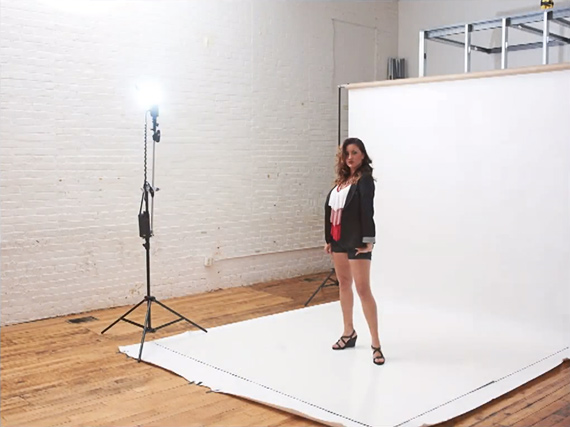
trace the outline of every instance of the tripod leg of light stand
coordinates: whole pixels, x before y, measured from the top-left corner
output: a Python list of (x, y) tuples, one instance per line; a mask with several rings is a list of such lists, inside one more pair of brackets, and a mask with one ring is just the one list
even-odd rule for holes
[[(321, 284), (315, 291), (307, 301), (304, 305), (306, 307), (315, 296), (322, 288), (326, 286), (326, 282), (330, 279), (332, 275), (335, 272), (334, 267), (331, 271)], [(334, 281), (336, 285), (337, 283), (338, 285), (338, 281)]]
[(207, 332), (207, 330), (202, 327), (194, 322), (188, 319), (172, 309), (167, 306), (159, 301), (155, 299), (156, 300), (154, 301), (167, 310), (176, 315), (182, 319), (190, 323), (196, 327), (200, 329), (205, 332)]
[(145, 300), (143, 298), (143, 300), (133, 307), (107, 327), (101, 332), (101, 334), (105, 333), (105, 332), (127, 316), (133, 311), (141, 305)]
[(141, 342), (139, 353), (138, 362), (142, 361), (141, 360), (144, 342), (147, 330), (150, 330), (149, 325), (150, 321), (151, 307), (152, 300), (148, 300), (147, 311), (146, 315), (145, 320)]

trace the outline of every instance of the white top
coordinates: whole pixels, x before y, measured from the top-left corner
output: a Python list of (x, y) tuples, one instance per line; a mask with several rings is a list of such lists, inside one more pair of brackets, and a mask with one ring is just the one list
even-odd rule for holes
[(332, 209), (334, 211), (341, 209), (343, 209), (346, 202), (346, 199), (351, 186), (349, 185), (339, 191), (337, 186), (333, 189), (330, 195), (329, 200), (329, 205)]

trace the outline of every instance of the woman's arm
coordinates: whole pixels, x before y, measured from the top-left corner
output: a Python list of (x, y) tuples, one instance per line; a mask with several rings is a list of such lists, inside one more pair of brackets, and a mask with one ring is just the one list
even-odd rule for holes
[(330, 243), (332, 241), (331, 230), (331, 207), (329, 206), (329, 202), (330, 192), (326, 199), (325, 204), (325, 212), (324, 225), (325, 239), (326, 243)]
[(363, 239), (363, 243), (375, 243), (374, 203), (375, 185), (372, 175), (363, 175), (358, 182), (358, 187), (360, 194), (360, 201), (361, 227)]

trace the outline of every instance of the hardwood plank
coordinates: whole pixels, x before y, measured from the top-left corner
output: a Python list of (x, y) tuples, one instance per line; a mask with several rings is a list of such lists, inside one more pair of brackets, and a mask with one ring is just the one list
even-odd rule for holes
[(506, 418), (508, 414), (535, 401), (557, 389), (566, 385), (570, 382), (570, 363), (566, 361), (549, 372), (486, 404), (474, 410), (446, 422), (437, 424), (437, 427), (473, 427), (471, 426), (484, 427), (502, 425), (502, 420)]
[(533, 424), (531, 427), (552, 427), (556, 425), (560, 425), (560, 424), (565, 418), (561, 416), (554, 414), (552, 414), (543, 419), (538, 423)]
[(563, 398), (563, 399), (566, 404), (564, 407), (556, 411), (555, 413), (563, 417), (570, 417), (570, 392), (568, 395)]
[[(563, 397), (556, 400), (541, 408), (534, 408), (534, 412), (527, 416), (521, 419), (517, 422), (513, 424), (513, 427), (526, 427), (533, 426), (540, 427), (545, 426), (546, 422), (545, 420), (553, 415), (556, 415), (557, 411), (564, 408), (567, 404)], [(531, 411), (532, 409), (530, 406), (529, 408)]]
[(525, 418), (546, 407), (557, 400), (568, 394), (568, 384), (566, 383), (543, 393), (536, 393), (514, 404), (510, 405), (500, 413), (486, 419), (483, 423), (475, 424), (476, 427), (487, 425), (490, 421), (494, 424), (499, 424), (513, 426)]
[(566, 417), (561, 420), (561, 421), (556, 424), (555, 424), (551, 427), (570, 427), (570, 417)]
[(2, 411), (18, 411), (18, 412), (26, 410), (26, 407), (29, 407), (30, 404), (24, 399), (20, 396), (15, 396), (11, 397), (2, 397), (1, 407)]

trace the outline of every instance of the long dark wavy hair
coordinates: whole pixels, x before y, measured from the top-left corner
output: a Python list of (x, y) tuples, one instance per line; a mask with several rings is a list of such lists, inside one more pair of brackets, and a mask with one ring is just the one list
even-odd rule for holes
[[(358, 138), (353, 137), (345, 139), (341, 146), (339, 147), (336, 158), (336, 177), (335, 184), (337, 185), (349, 182), (352, 184), (356, 183), (360, 178), (362, 176), (367, 174), (372, 175), (373, 169), (371, 165), (372, 161), (367, 152), (364, 143)], [(352, 178), (350, 168), (346, 165), (347, 147), (352, 144), (356, 145), (364, 155), (364, 158), (361, 165)]]

